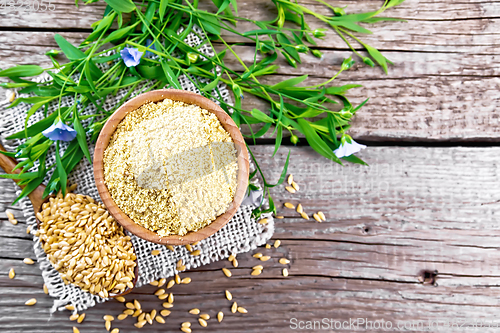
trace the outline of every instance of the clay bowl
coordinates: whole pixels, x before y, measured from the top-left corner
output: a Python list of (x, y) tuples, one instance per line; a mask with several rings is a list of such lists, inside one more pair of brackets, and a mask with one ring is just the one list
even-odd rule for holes
[[(223, 227), (235, 214), (243, 199), (248, 185), (249, 167), (248, 152), (243, 138), (238, 128), (230, 116), (215, 103), (201, 95), (188, 91), (169, 89), (162, 89), (148, 92), (137, 96), (124, 104), (111, 116), (102, 129), (95, 146), (93, 165), (96, 185), (103, 202), (112, 216), (127, 230), (133, 234), (145, 240), (159, 244), (168, 245), (186, 245), (202, 240), (212, 235)], [(173, 100), (196, 105), (216, 115), (223, 127), (233, 139), (237, 153), (238, 172), (237, 179), (237, 189), (232, 203), (227, 211), (218, 217), (209, 225), (195, 232), (190, 232), (183, 236), (173, 235), (161, 237), (156, 233), (145, 228), (136, 223), (120, 209), (111, 197), (104, 180), (104, 172), (103, 155), (113, 133), (123, 118), (130, 112), (149, 102), (158, 102), (167, 98)]]

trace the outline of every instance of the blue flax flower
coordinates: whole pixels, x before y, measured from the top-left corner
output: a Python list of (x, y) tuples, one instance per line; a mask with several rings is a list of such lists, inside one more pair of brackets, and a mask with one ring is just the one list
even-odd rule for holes
[(43, 135), (48, 138), (54, 141), (60, 140), (61, 141), (71, 141), (76, 137), (77, 133), (74, 129), (64, 124), (60, 119), (57, 123), (53, 124), (48, 128), (42, 132)]
[(366, 148), (366, 146), (358, 143), (348, 136), (347, 136), (347, 140), (344, 136), (341, 141), (341, 145), (336, 149), (334, 151), (335, 155), (339, 158), (346, 157), (356, 153)]
[(125, 47), (124, 49), (120, 51), (121, 56), (124, 61), (125, 65), (128, 67), (134, 67), (138, 65), (143, 54), (143, 52), (141, 52), (136, 48), (131, 48)]

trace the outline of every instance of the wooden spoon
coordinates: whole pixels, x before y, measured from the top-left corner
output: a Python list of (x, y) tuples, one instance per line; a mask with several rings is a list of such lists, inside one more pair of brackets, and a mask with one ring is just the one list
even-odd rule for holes
[[(49, 201), (52, 196), (48, 196), (48, 197), (44, 199), (43, 196), (46, 186), (41, 184), (33, 191), (28, 195), (28, 197), (32, 203), (35, 214), (41, 211), (42, 207), (44, 203)], [(15, 159), (0, 153), (0, 167), (8, 174), (19, 174), (21, 170), (20, 169), (14, 170), (15, 166), (19, 163)], [(109, 297), (112, 298), (125, 295), (131, 292), (133, 288), (126, 288), (122, 293), (116, 294), (109, 294)], [(134, 272), (134, 279), (132, 282), (135, 287), (138, 277), (138, 263), (136, 258), (136, 264)], [(7, 152), (1, 143), (0, 142), (0, 151)], [(40, 221), (36, 217), (37, 227), (40, 228)], [(14, 182), (18, 183), (20, 180), (14, 179)], [(22, 185), (18, 185), (23, 189), (26, 186)]]

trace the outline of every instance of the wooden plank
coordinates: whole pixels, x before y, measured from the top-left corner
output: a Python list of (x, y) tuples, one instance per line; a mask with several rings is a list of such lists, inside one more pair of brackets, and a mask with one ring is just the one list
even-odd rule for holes
[[(297, 194), (291, 195), (280, 186), (273, 189), (273, 196), (285, 220), (277, 220), (274, 238), (283, 241), (278, 249), (258, 249), (272, 256), (261, 276), (250, 277), (250, 266), (262, 263), (248, 253), (238, 256), (240, 267), (233, 269), (231, 281), (224, 277), (220, 268), (231, 266), (226, 260), (183, 274), (194, 279), (191, 285), (173, 287), (176, 301), (172, 314), (165, 325), (154, 324), (153, 329), (175, 330), (182, 321), (197, 319), (186, 312), (196, 306), (213, 317), (222, 309), (227, 317), (221, 325), (210, 319), (207, 331), (237, 331), (244, 325), (245, 331), (254, 332), (272, 329), (277, 332), (289, 332), (291, 317), (306, 320), (365, 318), (372, 320), (420, 320), (488, 318), (493, 320), (498, 305), (500, 276), (497, 268), (500, 261), (497, 238), (500, 232), (495, 213), (498, 205), (495, 188), (489, 185), (500, 182), (498, 168), (494, 161), (500, 148), (435, 148), (369, 147), (360, 154), (371, 166), (348, 165), (341, 167), (320, 157), (308, 147), (292, 148), (290, 169), (301, 188)], [(9, 235), (3, 233), (8, 224), (4, 219), (0, 231), (0, 308), (8, 309), (9, 315), (0, 319), (0, 331), (32, 331), (32, 327), (57, 332), (67, 331), (75, 324), (67, 320), (69, 313), (57, 313), (47, 322), (51, 300), (42, 293), (40, 272), (36, 265), (29, 266), (22, 263), (22, 258), (33, 256), (32, 243), (24, 233), (23, 225), (13, 226)], [(274, 159), (269, 158), (273, 148), (269, 146), (252, 147), (269, 181), (276, 181), (288, 149), (282, 147)], [(86, 320), (79, 328), (95, 332), (103, 327), (102, 314), (108, 313), (116, 316), (123, 306), (111, 301), (88, 310)], [(296, 213), (281, 206), (286, 201), (302, 204), (309, 214), (322, 209), (328, 221), (321, 223), (299, 219)], [(143, 287), (127, 298), (138, 298), (147, 311), (161, 306), (153, 295), (154, 287)], [(230, 289), (238, 303), (250, 310), (247, 316), (229, 314), (230, 303), (222, 297), (224, 289)], [(423, 270), (438, 271), (436, 286), (423, 285), (419, 282)], [(283, 266), (277, 262), (280, 257), (291, 258), (290, 275), (287, 279), (280, 276)], [(34, 307), (23, 306), (24, 300), (35, 296), (40, 302)], [(121, 329), (129, 329), (133, 321), (128, 319), (115, 325)], [(7, 272), (13, 266), (18, 274), (14, 280), (7, 279)], [(8, 186), (8, 180), (1, 180), (2, 188)]]
[[(357, 65), (336, 80), (336, 85), (351, 83), (363, 84), (363, 88), (353, 89), (347, 94), (356, 105), (369, 96), (370, 102), (358, 112), (350, 132), (356, 139), (373, 140), (471, 140), (498, 141), (500, 137), (499, 119), (494, 112), (500, 105), (496, 93), (499, 82), (499, 68), (496, 56), (482, 55), (442, 54), (411, 52), (390, 52), (389, 57), (394, 60), (396, 65), (391, 67), (388, 75), (383, 74), (380, 69)], [(47, 57), (40, 55), (56, 46), (51, 32), (22, 32), (10, 33), (2, 32), (0, 36), (0, 43), (7, 47), (0, 50), (0, 68), (10, 67), (17, 63), (40, 63), (44, 66), (51, 66)], [(293, 69), (282, 61), (278, 74), (261, 80), (265, 83), (276, 83), (293, 75), (312, 74), (307, 84), (317, 84), (335, 74), (339, 68), (342, 59), (349, 56), (350, 52), (325, 51), (325, 58), (321, 61), (312, 57), (306, 57), (302, 66), (297, 69)], [(267, 110), (268, 104), (250, 96), (244, 99), (244, 108)], [(253, 56), (249, 47), (238, 47), (237, 51), (246, 62), (250, 62)], [(74, 42), (83, 39), (84, 33), (64, 33), (64, 37)], [(234, 69), (242, 69), (232, 57), (228, 56), (228, 64)], [(249, 134), (248, 130), (244, 127), (245, 133)]]
[[(479, 50), (493, 54), (497, 43), (492, 41), (498, 32), (498, 14), (500, 10), (500, 4), (495, 1), (482, 1), (470, 0), (459, 2), (452, 2), (444, 0), (436, 0), (431, 2), (416, 0), (408, 0), (401, 5), (388, 11), (384, 16), (393, 16), (407, 19), (408, 23), (392, 22), (373, 25), (374, 34), (362, 37), (364, 41), (382, 49), (391, 50), (408, 50), (458, 52), (475, 52)], [(95, 3), (87, 6), (81, 5), (76, 9), (73, 0), (60, 0), (53, 2), (56, 11), (37, 12), (22, 14), (15, 12), (0, 11), (0, 26), (21, 28), (42, 26), (46, 29), (89, 29), (90, 24), (102, 18), (105, 6), (103, 2)], [(274, 7), (268, 0), (239, 1), (239, 14), (244, 17), (248, 17), (258, 20), (266, 20), (273, 19), (276, 15)], [(375, 10), (381, 5), (381, 1), (360, 1), (334, 1), (335, 5), (340, 7), (349, 6), (348, 12), (355, 12)], [(329, 38), (319, 42), (319, 46), (327, 48), (346, 48), (340, 38)], [(321, 14), (330, 15), (329, 9), (311, 0), (302, 0), (301, 2)], [(202, 1), (199, 8), (211, 11), (215, 9), (211, 1)], [(246, 31), (255, 28), (250, 24), (242, 22), (239, 26), (240, 31)], [(324, 27), (324, 23), (312, 22), (310, 28)], [(241, 41), (242, 39), (233, 37), (229, 39)]]

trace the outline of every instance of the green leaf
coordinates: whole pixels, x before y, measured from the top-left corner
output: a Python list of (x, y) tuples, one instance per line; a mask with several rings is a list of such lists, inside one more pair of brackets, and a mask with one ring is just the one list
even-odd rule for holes
[(273, 123), (266, 123), (258, 132), (253, 135), (254, 138), (258, 138), (261, 137), (267, 133), (267, 132), (270, 128), (272, 124)]
[(21, 180), (32, 179), (36, 178), (38, 174), (38, 172), (25, 172), (27, 173), (19, 174), (16, 173), (12, 174), (0, 174), (0, 176), (1, 178)]
[(147, 7), (144, 17), (145, 23), (143, 23), (142, 28), (142, 32), (145, 33), (148, 31), (148, 28), (151, 24), (153, 20), (153, 18), (157, 8), (156, 3), (152, 1), (150, 1)]
[(252, 108), (251, 114), (254, 118), (258, 119), (263, 122), (266, 123), (274, 123), (274, 120), (266, 114), (259, 110), (254, 108), (253, 110)]
[(92, 161), (88, 147), (85, 130), (84, 129), (78, 117), (78, 113), (75, 111), (74, 121), (73, 122), (73, 126), (77, 133), (76, 137), (81, 149), (86, 157), (87, 157), (88, 161), (92, 164)]
[(369, 98), (366, 99), (355, 108), (353, 109), (352, 113), (354, 113), (362, 107), (368, 102)]
[(221, 33), (221, 28), (219, 20), (215, 17), (205, 12), (199, 12), (197, 13), (198, 17), (198, 20), (199, 24), (203, 27), (206, 32), (219, 36)]
[(231, 4), (232, 5), (236, 15), (238, 15), (237, 0), (230, 0)]
[(21, 77), (36, 76), (42, 74), (43, 72), (44, 71), (42, 67), (35, 65), (20, 65), (13, 67), (3, 70), (0, 71), (0, 77)]
[(329, 113), (327, 116), (328, 124), (328, 130), (331, 138), (336, 148), (337, 147), (339, 146), (337, 136), (336, 126), (337, 128), (335, 117), (333, 114)]
[(133, 30), (139, 23), (140, 22), (136, 22), (135, 24), (114, 31), (103, 40), (102, 44), (108, 43), (109, 42), (113, 42), (120, 39), (129, 34), (129, 32)]
[(44, 178), (42, 177), (38, 178), (37, 178), (28, 183), (21, 192), (20, 194), (12, 204), (13, 205), (15, 205), (18, 201), (27, 196), (34, 190), (43, 182)]
[(111, 15), (108, 15), (103, 18), (95, 29), (85, 40), (88, 41), (92, 41), (99, 37), (101, 31), (110, 27), (116, 15), (116, 13), (112, 13)]
[(359, 164), (363, 165), (368, 166), (368, 164), (358, 157), (353, 154), (353, 155), (348, 156), (344, 157), (342, 157), (342, 159), (352, 163)]
[(332, 27), (341, 26), (352, 31), (367, 34), (371, 34), (373, 33), (369, 30), (365, 28), (364, 28), (357, 24), (353, 22), (347, 22), (343, 21), (339, 22), (335, 22), (329, 21), (329, 23)]
[(384, 70), (386, 74), (388, 73), (388, 69), (386, 59), (377, 49), (366, 44), (363, 44), (363, 45), (366, 49), (370, 55)]
[(338, 87), (329, 87), (326, 89), (326, 93), (330, 95), (340, 95), (344, 93), (348, 90), (353, 88), (362, 87), (362, 85), (356, 84), (348, 84)]
[(274, 157), (278, 150), (281, 144), (282, 140), (283, 133), (282, 135), (283, 126), (280, 124), (278, 124), (277, 127), (278, 128), (277, 132), (277, 136), (275, 140), (275, 149), (272, 155), (272, 157)]
[(302, 82), (308, 78), (308, 74), (297, 77), (294, 77), (290, 79), (285, 80), (276, 84), (270, 87), (273, 88), (271, 89), (278, 90), (284, 88), (296, 86), (298, 84)]
[(97, 91), (93, 81), (92, 75), (90, 71), (89, 62), (86, 62), (84, 66), (84, 70), (85, 76), (90, 87), (96, 94), (97, 92)]
[(202, 89), (202, 91), (208, 92), (206, 91), (212, 91), (217, 85), (219, 81), (220, 77), (219, 75), (217, 78), (204, 87)]
[(56, 42), (60, 48), (69, 60), (78, 60), (86, 58), (86, 54), (66, 40), (65, 38), (58, 34), (55, 34), (54, 38)]
[(277, 34), (281, 33), (281, 32), (277, 30), (265, 29), (259, 29), (255, 30), (252, 30), (242, 33), (242, 35), (247, 37), (249, 36), (262, 35)]
[(161, 63), (162, 68), (169, 83), (174, 89), (181, 89), (182, 91), (182, 87), (178, 80), (177, 76), (174, 74), (168, 63), (162, 60)]
[(27, 131), (28, 125), (28, 121), (31, 116), (41, 107), (45, 104), (57, 97), (50, 97), (52, 98), (47, 98), (43, 101), (33, 104), (31, 108), (28, 110), (27, 115), (25, 119), (25, 134), (27, 138), (28, 136)]
[(163, 22), (164, 17), (169, 3), (169, 0), (161, 0), (159, 10), (159, 16), (161, 21)]
[(271, 185), (267, 184), (267, 187), (274, 187), (283, 184), (284, 180), (285, 180), (288, 168), (291, 151), (290, 149), (286, 160), (280, 177), (277, 183), (273, 185)]
[(134, 11), (136, 8), (135, 4), (130, 0), (105, 0), (106, 3), (110, 6), (116, 11), (119, 12), (128, 13)]
[(301, 63), (301, 60), (299, 55), (295, 48), (285, 34), (281, 33), (276, 36), (278, 41), (285, 51), (293, 58), (298, 62)]
[(305, 136), (307, 141), (312, 148), (323, 156), (337, 163), (342, 164), (340, 160), (336, 156), (330, 148), (320, 137), (314, 129), (309, 122), (301, 118), (296, 121), (301, 127)]
[(390, 0), (388, 4), (387, 3), (386, 8), (390, 8), (398, 5), (404, 2), (406, 0)]
[(58, 173), (60, 180), (61, 188), (63, 196), (66, 194), (67, 176), (66, 172), (62, 163), (59, 151), (59, 142), (57, 142), (56, 147), (56, 164)]
[(222, 2), (218, 8), (219, 8), (219, 9), (216, 14), (218, 15), (222, 12), (229, 6), (230, 2), (229, 0), (226, 0), (222, 1)]

